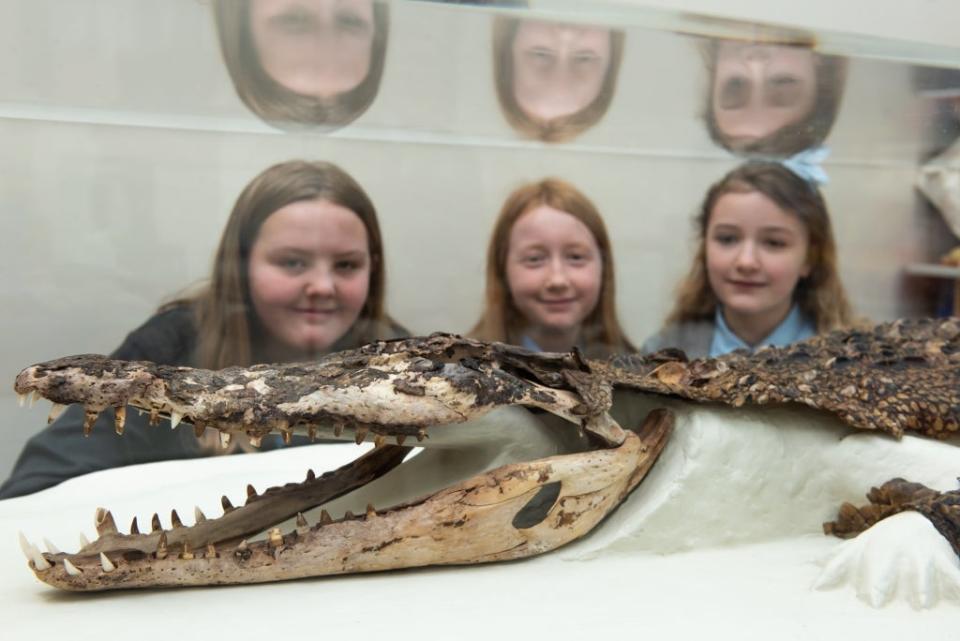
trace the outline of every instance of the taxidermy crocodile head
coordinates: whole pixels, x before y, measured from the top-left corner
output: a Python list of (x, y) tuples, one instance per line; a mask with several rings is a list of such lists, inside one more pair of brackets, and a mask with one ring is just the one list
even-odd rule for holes
[[(16, 391), (54, 401), (54, 415), (63, 404), (83, 403), (88, 431), (102, 411), (114, 411), (116, 431), (123, 433), (127, 405), (149, 412), (153, 422), (192, 423), (198, 435), (215, 428), (225, 445), (240, 435), (255, 443), (270, 433), (374, 442), (374, 448), (340, 469), (258, 493), (250, 486), (245, 506), (233, 507), (224, 496), (222, 517), (208, 519), (197, 509), (194, 526), (184, 526), (175, 511), (166, 530), (154, 514), (150, 533), (140, 532), (135, 518), (129, 533), (120, 533), (109, 510), (97, 510), (98, 538), (74, 553), (40, 550), (22, 539), (31, 568), (42, 581), (69, 590), (249, 583), (440, 564), (465, 564), (520, 558), (552, 550), (589, 532), (639, 484), (663, 448), (672, 427), (671, 413), (656, 406), (662, 395), (737, 406), (788, 404), (806, 412), (827, 412), (853, 427), (901, 435), (905, 429), (940, 438), (955, 434), (960, 426), (960, 325), (957, 321), (902, 321), (865, 331), (835, 332), (794, 346), (688, 362), (681, 352), (667, 350), (649, 357), (624, 356), (602, 361), (586, 360), (579, 354), (536, 354), (514, 347), (444, 335), (376, 343), (308, 364), (268, 365), (214, 371), (110, 360), (100, 356), (68, 357), (29, 367), (17, 377)], [(617, 406), (638, 402), (650, 410), (638, 425), (620, 425)], [(368, 501), (366, 509), (333, 520), (328, 508)], [(425, 452), (401, 465), (415, 439)]]

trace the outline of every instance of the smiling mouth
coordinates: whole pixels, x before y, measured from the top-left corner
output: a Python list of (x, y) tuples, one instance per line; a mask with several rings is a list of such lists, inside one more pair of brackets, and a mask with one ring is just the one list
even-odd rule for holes
[(727, 282), (736, 287), (747, 288), (757, 288), (765, 286), (765, 283), (751, 282), (730, 280)]

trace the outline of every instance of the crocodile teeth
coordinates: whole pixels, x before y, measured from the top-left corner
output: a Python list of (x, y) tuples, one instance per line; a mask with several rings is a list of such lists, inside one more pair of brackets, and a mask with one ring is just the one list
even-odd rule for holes
[(18, 536), (18, 541), (21, 549), (28, 560), (31, 560), (32, 554), (33, 545), (28, 541), (23, 533), (19, 531)]
[(43, 398), (39, 391), (34, 390), (30, 396), (29, 403), (29, 407), (32, 408), (36, 401), (40, 400)]
[(229, 447), (232, 439), (232, 434), (228, 432), (220, 432), (220, 443), (222, 448), (225, 449)]
[(102, 536), (117, 533), (118, 531), (114, 518), (110, 511), (102, 508), (97, 508), (95, 516), (95, 524), (98, 535)]
[(177, 427), (183, 418), (183, 414), (179, 412), (175, 411), (171, 411), (170, 416), (170, 420), (171, 430)]
[(71, 563), (68, 559), (64, 558), (63, 563), (65, 572), (70, 576), (80, 576), (81, 572), (75, 565)]
[(249, 443), (256, 448), (260, 448), (263, 436), (259, 435), (255, 436), (249, 435), (248, 436)]
[(126, 406), (120, 406), (115, 408), (114, 422), (115, 430), (118, 435), (123, 435), (126, 416)]
[(32, 559), (34, 566), (37, 570), (46, 570), (51, 568), (52, 566), (43, 556), (41, 552), (37, 549), (35, 547), (33, 551), (34, 553)]
[(62, 404), (57, 403), (53, 403), (49, 412), (47, 420), (47, 424), (51, 424), (66, 410), (67, 406)]
[(90, 543), (86, 536), (81, 532), (79, 535), (79, 539), (81, 548), (82, 549), (90, 545)]
[(43, 541), (48, 553), (56, 555), (63, 553), (55, 545), (51, 543), (48, 539), (44, 538)]
[(84, 436), (89, 436), (92, 431), (93, 426), (98, 417), (98, 411), (91, 409), (86, 409), (84, 421), (83, 426), (83, 432)]
[(199, 507), (200, 506), (195, 506), (194, 511), (195, 523), (199, 523), (206, 520), (206, 516)]
[(25, 402), (27, 399), (28, 394), (26, 393), (17, 393), (18, 402), (18, 406), (22, 408), (25, 406)]
[(110, 572), (116, 569), (116, 567), (102, 551), (100, 557), (101, 566), (104, 572)]

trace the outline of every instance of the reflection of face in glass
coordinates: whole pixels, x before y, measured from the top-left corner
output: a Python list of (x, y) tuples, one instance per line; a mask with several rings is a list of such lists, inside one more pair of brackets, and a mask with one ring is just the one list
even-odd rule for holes
[(712, 97), (712, 107), (718, 128), (734, 147), (761, 139), (782, 128), (799, 121), (809, 113), (814, 105), (816, 94), (815, 63), (813, 52), (805, 48), (725, 42), (718, 46)]
[(705, 119), (710, 136), (720, 146), (735, 153), (786, 156), (823, 144), (836, 119), (844, 91), (847, 63), (842, 57), (820, 55), (806, 47), (762, 44), (720, 40), (706, 42), (704, 50), (710, 81), (706, 101)]
[(510, 124), (521, 134), (547, 142), (558, 142), (571, 139), (597, 123), (606, 112), (613, 98), (623, 49), (624, 34), (618, 31), (577, 25), (518, 19), (499, 16), (494, 19), (493, 38), (494, 75), (497, 96), (504, 114)]
[(610, 30), (535, 21), (524, 21), (519, 26), (513, 44), (514, 76), (513, 87), (517, 102), (524, 111), (533, 117), (547, 120), (572, 114), (586, 107), (598, 97), (611, 59), (611, 35)]
[(251, 111), (268, 123), (283, 129), (311, 126), (333, 128), (348, 124), (368, 109), (377, 95), (385, 63), (389, 26), (389, 4), (378, 0), (214, 0), (214, 15), (223, 58), (238, 96)]
[(372, 0), (253, 0), (250, 7), (250, 28), (263, 70), (279, 84), (299, 94), (328, 98), (357, 87), (369, 72), (374, 29)]

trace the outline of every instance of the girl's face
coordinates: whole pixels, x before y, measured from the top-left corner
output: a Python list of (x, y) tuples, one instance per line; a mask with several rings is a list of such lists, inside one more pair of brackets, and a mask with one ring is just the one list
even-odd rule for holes
[(725, 42), (718, 48), (712, 103), (718, 129), (735, 145), (745, 145), (767, 136), (790, 124), (797, 122), (810, 113), (816, 100), (815, 54), (811, 50), (799, 47), (763, 45), (745, 43)]
[(595, 100), (600, 92), (611, 58), (611, 36), (609, 30), (589, 27), (527, 20), (521, 22), (513, 44), (514, 74), (514, 91), (517, 102), (525, 112), (532, 116), (546, 120), (562, 117), (579, 111)]
[(809, 237), (807, 229), (798, 217), (781, 209), (769, 198), (758, 192), (724, 194), (716, 202), (710, 215), (706, 235), (706, 262), (710, 285), (726, 310), (744, 316), (785, 317), (792, 304), (793, 292), (799, 279), (809, 275), (811, 268), (808, 262)]
[(534, 332), (578, 332), (583, 321), (594, 309), (599, 299), (602, 279), (602, 258), (595, 238), (586, 225), (572, 215), (545, 205), (541, 205), (521, 215), (511, 229), (506, 264), (508, 287), (514, 303)]
[(268, 335), (267, 352), (285, 361), (326, 351), (349, 330), (357, 319), (367, 299), (371, 269), (371, 260), (366, 229), (360, 218), (351, 210), (326, 200), (311, 200), (292, 203), (273, 212), (264, 222), (252, 247), (248, 267), (250, 294), (255, 312)]

